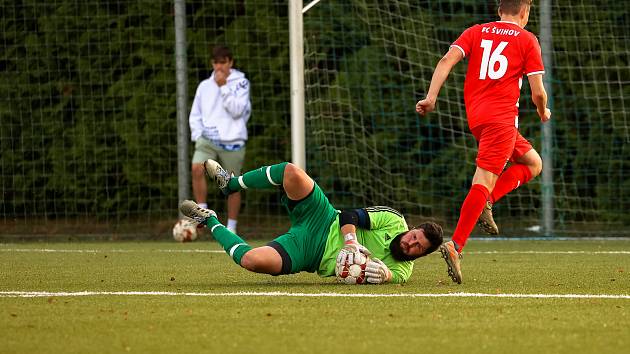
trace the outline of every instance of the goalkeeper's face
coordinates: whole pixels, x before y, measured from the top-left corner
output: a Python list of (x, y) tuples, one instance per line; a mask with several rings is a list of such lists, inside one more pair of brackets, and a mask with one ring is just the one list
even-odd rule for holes
[(427, 238), (424, 229), (412, 229), (396, 236), (390, 244), (390, 250), (394, 258), (400, 261), (410, 261), (422, 256), (425, 255), (426, 251), (431, 247), (431, 243)]

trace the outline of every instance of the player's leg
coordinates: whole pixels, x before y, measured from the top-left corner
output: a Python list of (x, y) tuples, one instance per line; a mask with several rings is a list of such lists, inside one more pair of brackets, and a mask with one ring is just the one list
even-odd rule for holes
[(180, 211), (185, 215), (191, 218), (210, 229), (213, 238), (222, 246), (227, 254), (233, 259), (235, 263), (253, 272), (272, 274), (279, 274), (282, 266), (282, 259), (280, 255), (274, 248), (267, 246), (257, 248), (253, 248), (247, 244), (244, 240), (221, 224), (218, 220), (215, 212), (208, 209), (199, 207), (195, 202), (187, 200), (180, 205)]
[[(243, 147), (237, 150), (227, 150), (221, 149), (218, 151), (219, 159), (224, 169), (237, 176), (241, 175), (241, 172), (245, 156), (246, 149)], [(237, 224), (241, 206), (241, 192), (236, 192), (228, 195), (227, 200), (227, 210), (228, 218), (226, 226), (233, 232), (236, 233)]]
[(461, 283), (462, 279), (461, 267), (460, 263), (462, 250), (487, 202), (492, 189), (498, 178), (498, 175), (478, 166), (473, 179), (473, 183), (462, 205), (458, 222), (451, 240), (440, 246), (440, 251), (447, 264), (449, 275), (454, 282)]
[(542, 161), (538, 153), (534, 150), (529, 142), (518, 133), (513, 154), (510, 160), (513, 164), (500, 175), (490, 196), (490, 199), (479, 218), (478, 225), (487, 233), (495, 235), (499, 233), (498, 227), (493, 218), (492, 211), (492, 207), (494, 203), (513, 190), (525, 184), (540, 173), (542, 169)]
[(210, 141), (201, 137), (195, 142), (195, 150), (193, 156), (191, 170), (192, 184), (193, 196), (196, 202), (200, 204), (202, 207), (207, 208), (207, 185), (203, 163), (208, 159), (216, 159), (218, 154), (211, 148)]
[(498, 178), (497, 174), (478, 166), (474, 175), (472, 185), (462, 205), (460, 212), (460, 217), (456, 228), (453, 235), (452, 239), (456, 245), (456, 249), (461, 252), (477, 221), (488, 201), (490, 194)]
[(472, 185), (461, 207), (459, 219), (451, 240), (441, 246), (440, 251), (447, 264), (449, 274), (454, 282), (461, 283), (462, 279), (460, 260), (462, 251), (474, 227), (487, 204), (491, 193), (501, 172), (513, 150), (517, 131), (507, 126), (501, 126), (489, 125), (473, 130), (473, 134), (479, 143), (478, 153), (476, 161), (477, 167), (473, 178)]
[(515, 127), (490, 124), (473, 129), (473, 134), (478, 141), (478, 153), (476, 161), (477, 168), (473, 177), (471, 188), (461, 207), (460, 217), (452, 239), (455, 243), (457, 251), (461, 252), (480, 215), (486, 206), (497, 181), (508, 160), (513, 153), (518, 132)]
[[(495, 235), (499, 234), (499, 230), (497, 225), (493, 218), (492, 210), (493, 202), (491, 197), (492, 193), (490, 195), (486, 201), (477, 220), (477, 225), (488, 234)], [(487, 190), (494, 192), (496, 185), (501, 177), (497, 176), (494, 180), (494, 187)]]
[[(494, 189), (491, 194), (491, 202), (495, 203), (508, 193), (527, 183), (541, 173), (542, 169), (542, 160), (539, 154), (531, 146), (526, 140), (521, 137), (524, 141), (525, 147), (519, 150), (517, 140), (517, 148), (515, 154), (512, 158), (512, 164), (499, 178)], [(522, 153), (523, 149), (527, 152)]]

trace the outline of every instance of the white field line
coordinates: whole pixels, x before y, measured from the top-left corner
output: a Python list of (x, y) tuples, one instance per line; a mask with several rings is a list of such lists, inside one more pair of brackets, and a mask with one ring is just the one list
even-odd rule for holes
[(359, 297), (370, 298), (391, 298), (395, 297), (402, 298), (434, 298), (451, 297), (464, 298), (468, 297), (485, 298), (521, 298), (564, 299), (630, 299), (630, 295), (592, 294), (506, 294), (470, 293), (461, 292), (453, 293), (426, 293), (406, 294), (402, 293), (394, 294), (344, 293), (302, 293), (280, 292), (238, 292), (216, 293), (180, 292), (151, 292), (129, 291), (117, 291), (113, 292), (103, 291), (59, 292), (31, 291), (0, 291), (0, 297), (16, 297), (25, 298), (48, 297), (70, 297), (93, 296), (177, 296), (200, 297), (350, 297), (355, 298)]
[[(52, 249), (8, 248), (4, 249), (0, 247), (0, 252), (49, 253), (226, 253), (222, 250), (192, 249), (169, 249), (147, 250), (104, 249), (102, 250), (92, 249), (83, 250), (77, 249)], [(464, 252), (465, 256), (467, 254), (619, 254), (630, 255), (630, 251), (544, 251), (526, 250), (524, 251), (476, 251)]]

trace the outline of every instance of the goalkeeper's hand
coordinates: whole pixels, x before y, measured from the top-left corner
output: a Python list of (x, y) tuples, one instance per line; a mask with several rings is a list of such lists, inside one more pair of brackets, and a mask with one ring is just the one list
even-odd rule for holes
[(371, 258), (368, 262), (365, 269), (366, 281), (373, 284), (382, 284), (390, 281), (392, 277), (392, 273), (384, 263), (380, 260), (376, 258)]
[(355, 258), (359, 258), (361, 253), (367, 257), (372, 253), (364, 246), (359, 243), (355, 240), (350, 240), (352, 241), (347, 241), (345, 245), (339, 253), (336, 261), (338, 265), (348, 263), (353, 265)]

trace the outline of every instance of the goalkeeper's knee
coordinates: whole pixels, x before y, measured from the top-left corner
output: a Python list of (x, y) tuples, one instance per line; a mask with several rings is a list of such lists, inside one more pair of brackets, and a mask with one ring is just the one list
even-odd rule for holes
[(277, 275), (280, 273), (281, 269), (277, 269), (279, 266), (275, 259), (274, 259), (264, 252), (259, 252), (262, 250), (259, 248), (243, 254), (240, 263), (241, 267), (253, 272), (266, 274)]
[(245, 268), (247, 268), (243, 266), (243, 259), (245, 258), (244, 256), (252, 250), (252, 247), (250, 246), (246, 243), (241, 243), (234, 245), (231, 250), (228, 251), (230, 256), (234, 261), (235, 263), (240, 265)]

